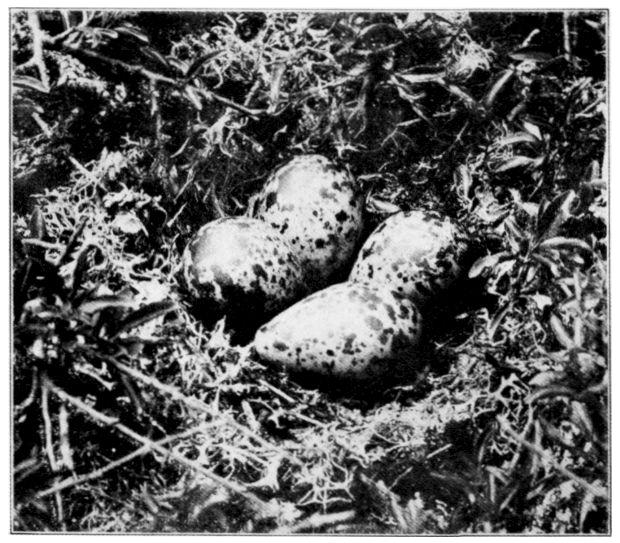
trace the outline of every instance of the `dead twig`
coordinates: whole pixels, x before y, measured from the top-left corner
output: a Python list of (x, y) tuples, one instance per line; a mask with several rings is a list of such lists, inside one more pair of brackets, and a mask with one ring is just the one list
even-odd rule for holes
[(356, 512), (352, 510), (349, 510), (340, 512), (328, 514), (315, 514), (291, 526), (283, 526), (271, 532), (274, 535), (281, 535), (317, 529), (340, 524), (352, 521), (356, 516)]
[[(44, 425), (45, 439), (45, 448), (50, 468), (53, 473), (57, 473), (59, 469), (59, 465), (56, 459), (53, 448), (53, 432), (51, 418), (49, 414), (49, 393), (50, 389), (48, 385), (48, 380), (44, 377), (41, 384), (41, 408)], [(66, 526), (64, 518), (64, 508), (62, 498), (60, 491), (55, 491), (54, 496), (56, 504), (58, 519), (60, 525), (63, 531), (66, 531)], [(55, 484), (60, 478), (55, 475), (54, 480)]]
[(195, 471), (243, 498), (262, 518), (272, 518), (278, 515), (278, 509), (277, 505), (263, 501), (252, 493), (247, 487), (219, 476), (196, 461), (189, 459), (183, 455), (167, 449), (148, 438), (137, 433), (114, 418), (103, 414), (88, 405), (80, 399), (73, 396), (46, 379), (46, 386), (62, 400), (72, 405), (99, 423), (110, 426), (135, 441), (149, 447), (163, 455)]
[(23, 413), (34, 401), (37, 395), (37, 392), (39, 388), (39, 369), (33, 366), (32, 371), (31, 387), (28, 395), (22, 402), (15, 406), (14, 411), (16, 415)]
[(196, 398), (184, 395), (179, 389), (170, 385), (167, 385), (158, 380), (124, 364), (111, 357), (105, 357), (107, 362), (112, 363), (116, 368), (137, 380), (167, 395), (173, 399), (180, 401), (190, 408), (213, 416), (212, 410), (208, 405)]
[(65, 405), (61, 403), (59, 410), (58, 422), (59, 432), (59, 449), (62, 466), (72, 471), (74, 467), (72, 451), (69, 436), (70, 431), (69, 424), (69, 415)]
[[(67, 50), (76, 57), (83, 56), (109, 64), (114, 67), (134, 75), (138, 75), (150, 80), (152, 83), (164, 83), (176, 87), (182, 86), (182, 83), (173, 78), (154, 72), (142, 66), (130, 64), (126, 62), (86, 49), (74, 47), (66, 47)], [(251, 109), (235, 102), (216, 93), (202, 89), (201, 92), (207, 99), (212, 100), (252, 117), (257, 117), (266, 113), (266, 110), (261, 110)]]
[[(52, 487), (37, 493), (34, 497), (38, 499), (99, 478), (100, 478), (108, 472), (117, 468), (127, 463), (136, 458), (154, 451), (149, 445), (144, 445), (130, 453), (98, 469), (84, 475), (67, 478)], [(163, 446), (173, 441), (188, 437), (196, 433), (205, 429), (206, 424), (202, 424), (180, 433), (169, 436), (155, 442), (158, 446)]]
[[(210, 416), (213, 416), (213, 409), (208, 405), (202, 401), (196, 398), (184, 395), (181, 391), (174, 387), (163, 383), (156, 379), (111, 358), (105, 358), (121, 371), (141, 382), (183, 403), (190, 408), (204, 413)], [(220, 420), (225, 421), (227, 425), (231, 426), (244, 433), (265, 448), (273, 450), (280, 451), (281, 448), (269, 442), (247, 427), (230, 417), (227, 416)], [(292, 461), (296, 461), (294, 457), (287, 455)], [(269, 385), (267, 383), (260, 380), (264, 384)]]
[(259, 383), (267, 388), (273, 392), (277, 395), (284, 399), (288, 402), (292, 404), (296, 404), (295, 400), (276, 387), (272, 385), (263, 379), (259, 379)]
[(159, 103), (159, 91), (156, 82), (150, 79), (149, 84), (150, 87), (151, 107), (150, 113), (153, 120), (154, 127), (153, 128), (155, 141), (157, 145), (158, 150), (161, 154), (164, 145), (162, 127), (163, 125), (161, 111)]
[(40, 27), (38, 15), (35, 10), (28, 10), (28, 22), (32, 35), (32, 55), (29, 60), (15, 67), (16, 70), (23, 70), (33, 66), (37, 69), (39, 76), (41, 82), (46, 89), (50, 88), (49, 74), (45, 65), (43, 53), (43, 43), (46, 42), (45, 35)]

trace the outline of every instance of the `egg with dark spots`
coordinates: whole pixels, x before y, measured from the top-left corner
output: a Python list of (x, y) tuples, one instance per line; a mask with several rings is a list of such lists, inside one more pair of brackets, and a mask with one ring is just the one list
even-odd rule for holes
[(346, 170), (338, 168), (326, 158), (319, 155), (303, 155), (295, 158), (275, 171), (268, 180), (253, 206), (253, 217), (263, 220), (282, 233), (293, 247), (309, 279), (311, 290), (317, 290), (346, 273), (354, 257), (354, 253), (361, 235), (364, 198), (359, 186)]
[(254, 347), (259, 357), (266, 362), (288, 370), (359, 381), (414, 372), (420, 362), (419, 350), (422, 322), (417, 308), (411, 301), (394, 296), (388, 289), (378, 289), (372, 285), (347, 282), (330, 286), (307, 297), (285, 310), (259, 329), (254, 340)]
[(394, 214), (386, 219), (368, 238), (362, 247), (348, 279), (355, 282), (366, 282), (371, 281), (375, 284), (383, 284), (420, 305), (427, 303), (432, 297), (449, 287), (461, 275), (463, 260), (467, 251), (468, 245), (464, 232), (451, 220), (433, 212), (416, 210)]
[(269, 317), (305, 295), (306, 291), (300, 263), (286, 240), (266, 223), (257, 219), (239, 217), (219, 219), (202, 226), (183, 253), (183, 273), (186, 285), (197, 303), (206, 311), (219, 317), (240, 314), (259, 317), (263, 315)]

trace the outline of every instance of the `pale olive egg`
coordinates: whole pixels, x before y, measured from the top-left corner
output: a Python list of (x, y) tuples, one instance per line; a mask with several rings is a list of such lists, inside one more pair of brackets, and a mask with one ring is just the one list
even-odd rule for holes
[(346, 170), (338, 168), (326, 158), (318, 155), (303, 155), (293, 159), (272, 174), (256, 200), (253, 209), (253, 216), (268, 223), (288, 240), (301, 263), (308, 279), (310, 290), (316, 290), (325, 286), (334, 278), (346, 273), (353, 257), (362, 231), (363, 195), (355, 181)]
[(448, 287), (462, 274), (462, 262), (468, 247), (466, 238), (462, 230), (449, 219), (429, 211), (416, 210), (394, 214), (381, 223), (368, 238), (361, 249), (349, 277), (350, 281), (385, 285), (419, 304), (423, 304)]
[(417, 348), (421, 336), (422, 324), (420, 314), (414, 304), (389, 290), (376, 288), (372, 286), (347, 282), (333, 285), (311, 295), (285, 310), (258, 330), (254, 340), (254, 347), (260, 358), (266, 362), (289, 370), (360, 381), (407, 373), (416, 369), (419, 363)]
[(195, 300), (202, 303), (206, 311), (211, 311), (219, 315), (244, 314), (250, 317), (272, 314), (297, 300), (306, 292), (300, 264), (289, 244), (280, 234), (260, 220), (242, 217), (218, 219), (203, 226), (188, 245), (183, 256), (183, 270), (185, 281)]

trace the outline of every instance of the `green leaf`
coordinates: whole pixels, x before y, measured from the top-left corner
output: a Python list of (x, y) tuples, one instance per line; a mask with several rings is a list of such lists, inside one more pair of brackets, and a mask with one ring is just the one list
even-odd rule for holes
[(124, 26), (120, 27), (113, 28), (115, 32), (122, 36), (126, 36), (132, 38), (145, 44), (149, 44), (150, 42), (149, 38), (145, 34), (138, 30), (132, 27), (128, 26)]
[(523, 121), (523, 125), (526, 131), (533, 136), (539, 141), (542, 141), (542, 135), (538, 126), (532, 123), (527, 121)]
[(108, 308), (128, 308), (132, 306), (133, 301), (127, 297), (116, 295), (105, 295), (89, 299), (80, 304), (78, 308), (79, 311), (86, 314), (94, 314)]
[(66, 47), (72, 49), (78, 49), (81, 47), (84, 40), (84, 32), (82, 28), (77, 28), (72, 30), (66, 38), (64, 39), (63, 44)]
[(99, 28), (98, 30), (101, 35), (109, 39), (117, 39), (119, 35), (117, 31), (112, 30), (103, 28)]
[(503, 304), (494, 315), (489, 324), (487, 328), (487, 333), (490, 340), (494, 340), (493, 339), (496, 333), (497, 329), (506, 316), (510, 310), (512, 305), (510, 301)]
[(467, 107), (471, 109), (475, 109), (478, 104), (476, 100), (466, 92), (456, 85), (452, 84), (445, 84), (441, 85), (452, 94), (459, 98)]
[(166, 58), (169, 64), (175, 68), (184, 75), (187, 73), (188, 69), (188, 65), (187, 63), (176, 58), (171, 56), (167, 56)]
[(400, 97), (401, 98), (406, 101), (414, 107), (419, 103), (421, 98), (425, 97), (424, 93), (417, 93), (413, 94), (407, 89), (403, 85), (397, 84), (396, 89)]
[(411, 85), (417, 85), (431, 82), (435, 82), (440, 81), (445, 74), (443, 70), (439, 72), (424, 73), (412, 74), (405, 74), (399, 73), (395, 74), (396, 78), (403, 80)]
[(550, 259), (538, 253), (533, 253), (532, 257), (535, 261), (544, 266), (547, 267), (554, 277), (559, 277), (560, 273), (558, 265)]
[(146, 305), (127, 316), (118, 326), (115, 330), (112, 339), (119, 335), (124, 331), (132, 329), (158, 317), (162, 316), (176, 309), (176, 304), (170, 300), (165, 300)]
[(50, 89), (43, 84), (40, 80), (30, 76), (17, 76), (12, 78), (12, 83), (14, 87), (34, 90), (48, 95)]
[(274, 66), (270, 75), (271, 75), (269, 95), (269, 112), (275, 112), (280, 99), (280, 93), (282, 81), (285, 71), (287, 65), (283, 62), (279, 62)]
[(537, 232), (539, 239), (544, 239), (553, 236), (569, 216), (569, 209), (576, 196), (574, 190), (569, 190), (557, 196), (550, 204), (546, 205), (541, 204), (539, 215), (537, 222)]
[[(411, 108), (416, 114), (417, 115), (425, 121), (432, 127), (434, 127), (434, 123), (429, 115), (424, 108), (419, 105), (420, 104), (410, 103)], [(400, 87), (399, 90), (400, 92)]]
[(166, 69), (170, 69), (170, 65), (167, 59), (160, 53), (151, 47), (141, 46), (140, 50), (146, 57), (156, 62)]
[(186, 96), (198, 110), (202, 110), (202, 102), (201, 97), (198, 92), (196, 88), (191, 86), (185, 86), (184, 93)]
[(43, 240), (47, 237), (47, 233), (44, 216), (39, 205), (36, 205), (30, 217), (28, 226), (31, 236), (32, 237), (39, 240)]
[(518, 205), (520, 209), (522, 209), (529, 217), (534, 218), (538, 215), (539, 205), (535, 203), (531, 202), (520, 202)]
[(527, 297), (534, 302), (538, 309), (542, 311), (547, 307), (552, 305), (553, 303), (552, 299), (548, 295), (538, 294), (532, 294)]
[(185, 74), (188, 79), (194, 76), (201, 67), (206, 63), (220, 56), (223, 52), (222, 50), (212, 51), (213, 52), (206, 53), (198, 57), (187, 69)]
[(584, 403), (575, 400), (571, 402), (571, 418), (574, 423), (583, 430), (587, 437), (590, 438), (594, 432), (594, 425), (592, 420)]
[(526, 233), (517, 223), (513, 215), (511, 215), (504, 220), (503, 225), (508, 238), (508, 242), (510, 243), (512, 247), (515, 252), (519, 251), (521, 244), (527, 241), (528, 237)]
[(509, 260), (513, 258), (511, 253), (505, 251), (479, 258), (471, 267), (468, 274), (468, 278), (475, 278), (482, 274), (486, 274), (490, 271), (500, 262)]
[(500, 147), (509, 146), (521, 143), (530, 143), (535, 144), (539, 143), (537, 139), (531, 134), (527, 132), (521, 132), (504, 137), (496, 142), (496, 146)]
[(393, 203), (388, 201), (379, 199), (375, 196), (373, 196), (368, 199), (367, 208), (369, 208), (374, 212), (379, 213), (385, 215), (391, 215), (403, 211), (400, 207)]
[(50, 249), (58, 249), (63, 247), (63, 245), (58, 243), (49, 242), (34, 238), (22, 238), (21, 241), (22, 244), (27, 247), (35, 247), (45, 249), (45, 250)]
[(505, 172), (517, 168), (525, 168), (533, 166), (537, 160), (525, 156), (517, 155), (505, 161), (496, 168), (494, 172), (499, 173)]
[[(586, 492), (582, 501), (579, 518), (579, 528), (581, 532), (583, 532), (586, 519), (588, 514), (592, 511), (595, 511), (599, 508), (595, 502), (595, 496), (590, 492)], [(597, 486), (602, 487), (599, 481), (597, 481)]]
[(499, 93), (502, 89), (508, 82), (512, 78), (515, 73), (514, 69), (508, 69), (503, 72), (484, 99), (484, 104), (487, 109), (490, 109), (493, 105)]
[(58, 261), (58, 265), (60, 266), (66, 263), (70, 257), (71, 254), (76, 247), (81, 236), (88, 221), (88, 217), (84, 217), (78, 225), (72, 234), (65, 248), (63, 253)]
[(465, 198), (470, 199), (472, 196), (471, 192), (473, 184), (473, 178), (470, 169), (466, 165), (460, 164), (456, 169), (453, 175), (453, 178), (457, 186), (461, 186), (462, 193)]
[(580, 249), (586, 251), (590, 251), (593, 249), (585, 242), (577, 238), (568, 238), (559, 236), (547, 239), (540, 243), (539, 247), (546, 249)]
[(87, 244), (79, 253), (72, 275), (72, 280), (71, 287), (74, 294), (81, 285), (90, 265), (90, 257), (94, 258), (91, 252), (102, 254), (101, 249), (95, 245), (91, 244)]
[(553, 57), (552, 55), (537, 48), (533, 47), (523, 47), (509, 54), (510, 58), (514, 60), (521, 61), (544, 62), (551, 60)]
[(567, 349), (573, 349), (575, 346), (573, 340), (564, 327), (560, 318), (557, 315), (553, 314), (550, 316), (549, 323), (550, 327), (559, 343)]
[(604, 24), (590, 19), (585, 19), (584, 22), (589, 26), (594, 29), (598, 31), (602, 31), (604, 28)]
[(566, 372), (562, 371), (545, 371), (537, 374), (531, 379), (529, 380), (528, 385), (533, 387), (541, 388), (556, 385), (561, 385), (565, 384), (567, 377)]

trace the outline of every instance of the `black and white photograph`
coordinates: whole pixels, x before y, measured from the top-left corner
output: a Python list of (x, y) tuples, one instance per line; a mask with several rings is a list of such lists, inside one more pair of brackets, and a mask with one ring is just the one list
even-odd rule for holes
[(205, 8), (9, 8), (9, 16), (9, 296), (10, 482), (8, 515), (12, 534), (180, 534), (413, 536), (490, 535), (610, 535), (611, 467), (609, 241), (609, 9), (401, 9)]

